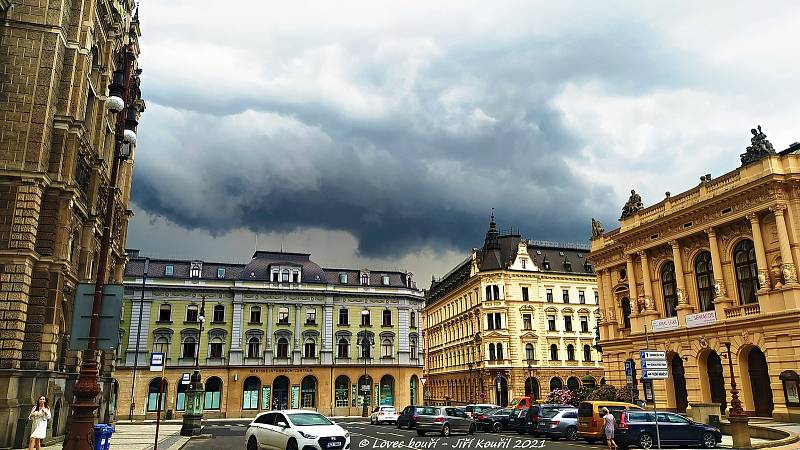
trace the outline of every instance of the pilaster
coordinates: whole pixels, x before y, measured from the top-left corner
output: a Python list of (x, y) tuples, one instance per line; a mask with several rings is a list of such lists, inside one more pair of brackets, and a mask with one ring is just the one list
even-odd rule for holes
[(238, 292), (235, 293), (232, 308), (232, 318), (231, 341), (231, 346), (229, 356), (229, 364), (242, 364), (243, 360), (242, 332), (244, 327), (243, 321), (244, 311), (244, 304), (242, 294)]
[(787, 208), (786, 205), (779, 204), (770, 208), (775, 217), (781, 256), (781, 268), (786, 287), (797, 287), (798, 284), (795, 266), (791, 250), (791, 247), (786, 224), (786, 218), (784, 213)]
[(758, 213), (751, 213), (746, 216), (750, 221), (754, 245), (755, 249), (758, 275), (759, 289), (758, 293), (763, 294), (771, 289), (765, 250), (760, 225), (760, 221)]
[(692, 313), (694, 310), (685, 283), (685, 278), (681, 248), (677, 240), (672, 240), (670, 244), (673, 254), (673, 259), (675, 270), (677, 289), (677, 295), (678, 303), (676, 306), (677, 315), (680, 323), (684, 323), (686, 315)]

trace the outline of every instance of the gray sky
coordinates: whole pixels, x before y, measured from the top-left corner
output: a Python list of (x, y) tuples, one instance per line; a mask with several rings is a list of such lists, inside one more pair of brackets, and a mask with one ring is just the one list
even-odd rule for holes
[(800, 87), (797, 64), (800, 42), (793, 34), (800, 17), (800, 2), (472, 2), (290, 2), (234, 0), (221, 7), (215, 2), (174, 0), (141, 2), (143, 90), (147, 108), (141, 121), (133, 187), (134, 215), (127, 244), (150, 255), (248, 261), (258, 236), (258, 248), (309, 252), (320, 265), (395, 268), (413, 271), (421, 287), (427, 287), (431, 274), (443, 275), (482, 242), (492, 206), (501, 228), (513, 226), (530, 238), (587, 242), (591, 216), (613, 229), (631, 187), (641, 193), (646, 206), (695, 186), (702, 174), (720, 175), (737, 167), (755, 125), (760, 124), (778, 151), (799, 140)]

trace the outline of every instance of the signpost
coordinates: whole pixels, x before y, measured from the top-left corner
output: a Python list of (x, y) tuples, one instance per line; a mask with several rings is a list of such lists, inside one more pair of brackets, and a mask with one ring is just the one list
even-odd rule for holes
[(188, 373), (183, 373), (182, 376), (181, 380), (181, 384), (186, 385), (188, 385), (190, 382), (190, 374)]
[(157, 450), (162, 406), (162, 395), (167, 395), (163, 391), (165, 380), (165, 354), (160, 352), (153, 352), (150, 356), (150, 371), (155, 372), (161, 372), (161, 376), (159, 381), (159, 390), (157, 398), (157, 416), (154, 445), (153, 449)]
[(655, 351), (649, 350), (649, 335), (645, 324), (644, 329), (646, 340), (647, 350), (640, 350), (640, 355), (642, 371), (642, 379), (647, 380), (651, 383), (653, 406), (657, 443), (658, 450), (661, 450), (660, 433), (658, 422), (658, 415), (656, 405), (655, 390), (652, 386), (652, 380), (657, 379), (665, 379), (669, 378), (669, 373), (666, 358), (666, 352), (662, 351)]

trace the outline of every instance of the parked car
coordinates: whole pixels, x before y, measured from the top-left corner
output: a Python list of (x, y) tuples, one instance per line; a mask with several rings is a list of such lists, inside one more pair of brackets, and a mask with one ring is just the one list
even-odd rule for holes
[(476, 415), (484, 412), (490, 409), (497, 409), (501, 407), (493, 404), (470, 404), (465, 407), (465, 411), (468, 416), (474, 418), (476, 417)]
[[(691, 445), (699, 445), (705, 448), (713, 448), (722, 441), (722, 432), (717, 428), (690, 420), (678, 414), (666, 412), (657, 412), (660, 441), (662, 445), (674, 445), (684, 447)], [(623, 411), (615, 435), (615, 441), (620, 446), (638, 446), (645, 449), (650, 449), (657, 445), (656, 440), (657, 436), (655, 419), (656, 413), (648, 411)]]
[(415, 428), (417, 423), (419, 419), (419, 409), (423, 407), (417, 406), (411, 405), (413, 406), (407, 406), (398, 416), (396, 424), (397, 428), (401, 428), (405, 426), (409, 429)]
[(419, 420), (416, 427), (418, 435), (423, 436), (428, 432), (437, 432), (444, 436), (448, 436), (453, 432), (465, 432), (472, 435), (476, 429), (476, 424), (474, 420), (466, 415), (466, 413), (455, 407), (440, 407), (423, 407), (419, 408)]
[(397, 423), (397, 410), (392, 406), (382, 405), (384, 406), (376, 406), (372, 411), (372, 415), (369, 416), (369, 423), (375, 425), (379, 425), (386, 422)]
[(599, 401), (588, 401), (579, 403), (578, 410), (578, 438), (583, 439), (591, 444), (599, 440), (605, 440), (603, 429), (603, 419), (599, 412), (605, 407), (613, 414), (618, 424), (622, 412), (630, 410), (642, 410), (639, 406), (633, 404), (621, 402)]
[(516, 431), (521, 434), (525, 433), (529, 433), (534, 435), (538, 435), (538, 424), (542, 415), (551, 410), (556, 410), (574, 408), (574, 406), (567, 404), (538, 404), (530, 407), (526, 410), (521, 410), (513, 422), (510, 423), (508, 428)]
[[(479, 415), (476, 419), (477, 429), (481, 431), (492, 432), (500, 432), (508, 428), (509, 421), (513, 415), (511, 414), (519, 411), (507, 408), (499, 408), (501, 409), (489, 410)], [(514, 413), (514, 418), (517, 416)]]
[(545, 411), (544, 415), (540, 418), (537, 429), (539, 436), (549, 437), (553, 440), (558, 440), (562, 438), (569, 440), (577, 440), (578, 411), (577, 408), (571, 408), (569, 409), (553, 409)]
[(294, 450), (310, 448), (321, 450), (344, 449), (350, 447), (350, 437), (348, 432), (321, 414), (306, 410), (284, 410), (282, 411), (271, 411), (259, 414), (248, 426), (245, 436), (246, 450)]

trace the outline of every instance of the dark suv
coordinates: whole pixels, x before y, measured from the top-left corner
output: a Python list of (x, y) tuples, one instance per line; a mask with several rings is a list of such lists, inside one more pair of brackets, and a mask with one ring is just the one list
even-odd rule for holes
[(509, 425), (508, 429), (517, 431), (519, 434), (527, 433), (537, 436), (539, 431), (537, 430), (540, 419), (546, 411), (553, 410), (559, 410), (563, 409), (574, 408), (574, 406), (567, 404), (542, 404), (540, 405), (533, 405), (525, 410), (521, 410), (518, 416)]
[(396, 424), (396, 428), (401, 428), (405, 426), (409, 429), (415, 428), (417, 423), (419, 420), (419, 409), (423, 407), (420, 406), (407, 406), (398, 416)]
[(722, 439), (722, 435), (719, 429), (705, 424), (694, 422), (678, 414), (667, 412), (658, 412), (658, 435), (656, 431), (656, 413), (647, 411), (630, 411), (622, 411), (618, 426), (615, 432), (615, 440), (620, 447), (635, 446), (647, 449), (657, 446), (656, 438), (660, 435), (661, 444), (666, 445), (686, 447), (692, 445), (699, 445), (705, 448), (714, 448)]

